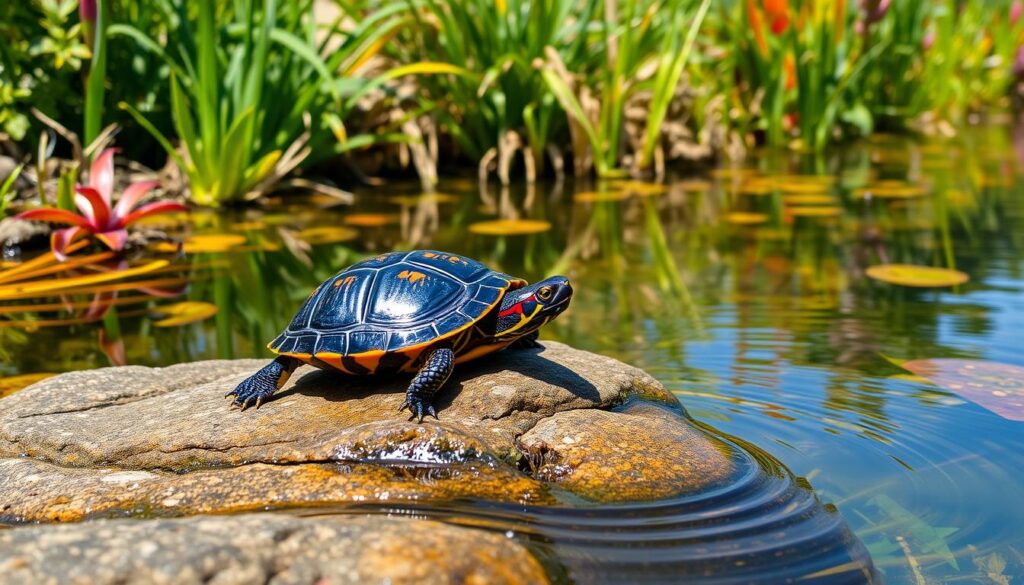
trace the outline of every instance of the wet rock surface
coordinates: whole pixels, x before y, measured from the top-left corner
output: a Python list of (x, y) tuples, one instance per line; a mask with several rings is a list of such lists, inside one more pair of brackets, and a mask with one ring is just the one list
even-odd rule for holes
[[(550, 342), (545, 349), (502, 353), (489, 363), (463, 366), (438, 399), (440, 420), (416, 424), (395, 413), (404, 396), (406, 378), (385, 381), (345, 378), (307, 367), (299, 370), (276, 398), (257, 410), (230, 410), (223, 394), (264, 363), (258, 360), (212, 361), (156, 369), (133, 366), (71, 373), (48, 379), (3, 400), (0, 417), (0, 497), (7, 508), (0, 515), (21, 520), (71, 519), (136, 510), (168, 515), (349, 502), (473, 497), (522, 503), (551, 503), (549, 466), (539, 466), (535, 477), (526, 464), (549, 434), (556, 443), (559, 470), (572, 472), (568, 481), (555, 481), (558, 487), (595, 500), (651, 499), (696, 490), (720, 481), (733, 470), (727, 453), (716, 449), (714, 439), (690, 427), (674, 398), (646, 373), (617, 361)], [(617, 413), (606, 410), (629, 404), (653, 405), (648, 409)], [(139, 477), (138, 486), (127, 491), (117, 477)], [(635, 474), (619, 474), (630, 457)], [(654, 465), (667, 454), (672, 462), (668, 467)], [(595, 486), (611, 483), (616, 489), (602, 492)], [(142, 475), (118, 476), (119, 471), (147, 472)], [(565, 443), (573, 432), (577, 439), (570, 449)], [(433, 476), (415, 468), (434, 467)], [(689, 467), (678, 465), (689, 454)]]
[(272, 514), (145, 521), (100, 521), (83, 524), (29, 527), (0, 531), (0, 579), (6, 584), (66, 583), (112, 584), (184, 584), (215, 583), (219, 585), (261, 583), (278, 584), (417, 583), (444, 584), (453, 583), (531, 584), (548, 582), (542, 567), (524, 547), (502, 536), (425, 520), (396, 519), (379, 516), (306, 519)]

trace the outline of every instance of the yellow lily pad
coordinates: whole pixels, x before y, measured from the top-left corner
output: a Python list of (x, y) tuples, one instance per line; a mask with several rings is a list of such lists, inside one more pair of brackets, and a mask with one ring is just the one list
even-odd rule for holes
[(778, 191), (778, 187), (773, 181), (767, 180), (759, 180), (755, 181), (750, 181), (745, 183), (740, 187), (739, 192), (744, 195), (761, 196), (770, 195)]
[(651, 196), (663, 194), (667, 192), (667, 188), (664, 184), (640, 181), (616, 181), (612, 184), (618, 188), (638, 196)]
[(718, 179), (733, 179), (747, 177), (757, 174), (756, 169), (737, 167), (725, 167), (721, 168), (713, 169), (709, 172), (711, 176)]
[(730, 212), (724, 216), (725, 222), (737, 225), (753, 225), (765, 223), (769, 220), (768, 214), (749, 212)]
[(311, 244), (321, 244), (336, 243), (348, 241), (355, 239), (358, 235), (357, 231), (353, 229), (341, 226), (320, 226), (301, 229), (296, 235), (299, 239)]
[(503, 220), (493, 220), (474, 223), (469, 226), (469, 231), (476, 234), (497, 236), (520, 235), (526, 235), (546, 232), (551, 229), (551, 224), (543, 220), (521, 219), (515, 220), (505, 219)]
[(1008, 420), (1024, 421), (1024, 367), (991, 361), (963, 359), (921, 359), (906, 362), (900, 365), (905, 369), (934, 383)]
[(712, 188), (712, 184), (708, 181), (697, 179), (692, 179), (690, 180), (684, 180), (672, 183), (672, 187), (685, 192), (702, 192), (710, 190)]
[(870, 278), (891, 284), (912, 287), (940, 287), (953, 286), (965, 283), (969, 280), (969, 276), (962, 272), (951, 269), (903, 264), (887, 264), (872, 266), (867, 269), (866, 273)]
[(226, 252), (236, 247), (246, 243), (246, 237), (238, 234), (200, 234), (189, 237), (184, 243), (184, 251), (187, 253), (211, 253)]
[(266, 229), (267, 225), (265, 222), (259, 221), (245, 221), (232, 224), (231, 228), (236, 231), (258, 231)]
[(789, 205), (825, 205), (837, 203), (833, 196), (825, 194), (808, 193), (806, 194), (788, 194), (783, 196), (783, 201)]
[(39, 381), (55, 376), (55, 373), (32, 373), (30, 374), (23, 374), (5, 377), (0, 378), (0, 398), (13, 394)]
[(842, 208), (835, 206), (796, 206), (787, 210), (792, 216), (799, 217), (836, 217), (842, 214)]
[(173, 327), (200, 321), (213, 317), (218, 311), (217, 306), (208, 302), (192, 301), (185, 301), (177, 303), (155, 307), (152, 312), (159, 315), (168, 316), (153, 323), (158, 327)]
[(924, 188), (918, 185), (897, 182), (885, 181), (857, 189), (853, 193), (854, 196), (862, 199), (876, 198), (881, 199), (905, 199), (923, 196), (926, 192)]
[(459, 201), (460, 197), (453, 195), (441, 193), (427, 193), (418, 195), (402, 195), (389, 197), (387, 201), (403, 206), (410, 207), (418, 205), (425, 202), (444, 203), (455, 203)]
[(574, 200), (578, 202), (595, 202), (618, 201), (624, 200), (629, 198), (630, 194), (623, 190), (612, 191), (582, 192), (574, 194)]
[(362, 227), (382, 227), (390, 225), (398, 224), (400, 220), (400, 216), (393, 214), (371, 213), (359, 213), (357, 214), (351, 214), (345, 217), (344, 222), (348, 225)]

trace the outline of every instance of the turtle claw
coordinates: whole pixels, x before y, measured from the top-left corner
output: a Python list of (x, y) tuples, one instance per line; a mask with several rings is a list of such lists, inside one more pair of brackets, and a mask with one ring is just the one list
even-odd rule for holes
[(398, 413), (408, 409), (411, 415), (409, 420), (417, 419), (418, 424), (422, 422), (424, 418), (428, 415), (434, 416), (435, 419), (438, 419), (435, 408), (429, 403), (418, 397), (408, 397), (399, 408)]

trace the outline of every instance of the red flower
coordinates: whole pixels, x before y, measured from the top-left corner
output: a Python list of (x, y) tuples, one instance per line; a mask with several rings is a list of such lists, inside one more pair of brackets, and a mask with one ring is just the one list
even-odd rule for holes
[(17, 214), (19, 219), (44, 221), (65, 224), (73, 227), (55, 231), (51, 237), (51, 246), (56, 257), (62, 261), (66, 258), (64, 251), (70, 243), (83, 236), (91, 235), (116, 252), (122, 250), (127, 240), (127, 227), (139, 219), (151, 215), (176, 211), (186, 211), (187, 207), (179, 203), (163, 201), (150, 203), (136, 208), (140, 200), (159, 184), (155, 181), (139, 182), (127, 187), (115, 205), (111, 202), (114, 180), (113, 158), (116, 149), (107, 149), (98, 156), (91, 166), (88, 186), (76, 185), (75, 203), (81, 214), (54, 208), (37, 208)]
[(772, 32), (776, 35), (781, 35), (788, 28), (789, 22), (789, 12), (787, 0), (764, 0), (764, 7), (765, 13), (769, 21)]

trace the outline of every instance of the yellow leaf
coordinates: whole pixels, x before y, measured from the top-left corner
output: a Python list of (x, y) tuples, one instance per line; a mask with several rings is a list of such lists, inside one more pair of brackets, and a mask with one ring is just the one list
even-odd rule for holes
[(10, 395), (27, 387), (39, 381), (55, 376), (55, 373), (34, 373), (30, 374), (24, 374), (11, 376), (0, 378), (0, 398)]
[(155, 307), (152, 312), (156, 314), (168, 315), (167, 317), (154, 322), (155, 327), (170, 327), (182, 325), (204, 320), (216, 315), (218, 311), (217, 306), (210, 303), (197, 301), (185, 301), (173, 304)]
[(311, 244), (325, 244), (349, 241), (356, 238), (358, 234), (357, 230), (339, 226), (323, 226), (319, 227), (312, 227), (301, 230), (296, 235), (299, 239)]
[(186, 240), (184, 244), (184, 251), (187, 253), (208, 253), (225, 252), (243, 244), (246, 242), (246, 237), (238, 234), (200, 234), (191, 237)]
[(19, 298), (24, 298), (24, 295), (33, 295), (46, 292), (61, 292), (70, 291), (78, 287), (125, 279), (129, 277), (152, 272), (170, 264), (167, 260), (156, 260), (144, 265), (129, 269), (94, 274), (83, 276), (61, 278), (0, 286), (0, 300)]
[(763, 213), (743, 212), (732, 212), (725, 215), (724, 218), (726, 222), (736, 225), (754, 225), (764, 223), (769, 220), (769, 216)]
[(363, 227), (381, 227), (398, 223), (400, 219), (398, 215), (392, 214), (370, 213), (363, 213), (359, 214), (351, 214), (345, 217), (344, 222), (348, 225)]
[(496, 220), (477, 222), (469, 226), (469, 231), (476, 234), (500, 236), (511, 235), (523, 235), (540, 233), (545, 232), (551, 229), (551, 225), (548, 221), (538, 220), (522, 219), (516, 220), (506, 219), (504, 220)]

